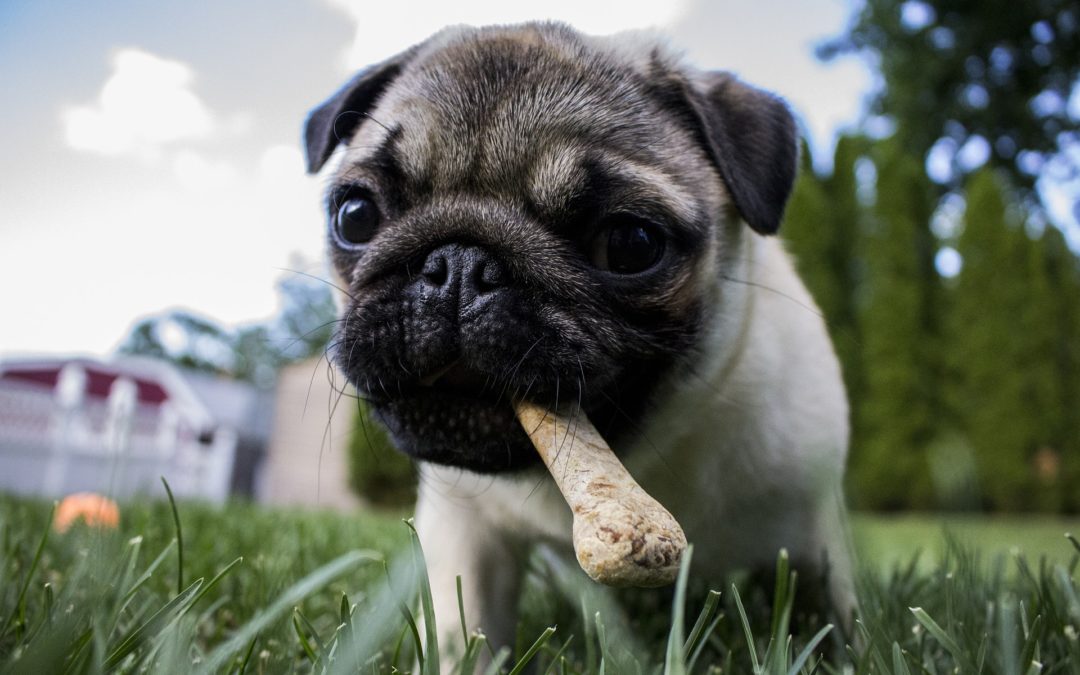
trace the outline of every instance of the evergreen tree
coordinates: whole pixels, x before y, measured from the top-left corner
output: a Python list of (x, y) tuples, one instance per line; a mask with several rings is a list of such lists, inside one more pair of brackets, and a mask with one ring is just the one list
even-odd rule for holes
[(787, 216), (782, 230), (801, 276), (823, 314), (842, 366), (849, 397), (854, 407), (858, 401), (858, 359), (854, 304), (854, 292), (856, 285), (856, 264), (854, 250), (858, 237), (860, 210), (856, 194), (854, 165), (868, 143), (862, 137), (840, 137), (836, 148), (833, 175), (822, 178), (815, 173), (808, 148), (803, 147), (801, 171), (787, 209)]
[(985, 505), (996, 510), (1058, 509), (1064, 497), (1064, 484), (1056, 467), (1065, 419), (1058, 346), (1062, 332), (1058, 292), (1050, 275), (1044, 244), (1029, 237), (994, 173), (985, 170), (974, 175), (968, 185), (964, 229), (957, 246), (964, 263), (953, 293), (950, 316), (950, 357), (953, 378), (951, 402), (975, 454), (979, 482)]
[(1060, 442), (1064, 418), (1062, 406), (1062, 374), (1056, 352), (1058, 338), (1061, 333), (1055, 291), (1050, 280), (1044, 243), (1041, 237), (1034, 241), (1022, 227), (1015, 232), (1018, 275), (1013, 281), (1023, 293), (1013, 349), (1017, 359), (1016, 375), (1021, 379), (1020, 424), (1027, 435), (1023, 442), (1033, 476), (1033, 492), (1030, 496), (1032, 507), (1044, 511), (1058, 512), (1061, 508), (1064, 495), (1060, 472)]
[(832, 175), (825, 179), (824, 185), (831, 216), (830, 226), (832, 230), (830, 256), (832, 266), (838, 271), (838, 287), (837, 302), (829, 314), (831, 335), (843, 368), (845, 383), (852, 406), (852, 446), (861, 444), (864, 435), (859, 425), (858, 409), (863, 399), (859, 332), (856, 307), (856, 300), (863, 274), (860, 258), (857, 254), (861, 246), (861, 237), (866, 217), (865, 210), (859, 201), (856, 174), (856, 163), (867, 154), (870, 148), (870, 140), (860, 136), (840, 136), (835, 150)]
[(853, 447), (850, 471), (857, 502), (864, 507), (890, 509), (909, 507), (926, 508), (934, 502), (926, 452), (935, 435), (934, 375), (933, 290), (937, 276), (927, 273), (928, 235), (926, 224), (933, 204), (933, 191), (924, 178), (921, 165), (905, 153), (894, 143), (888, 142), (879, 147), (875, 157), (878, 173), (875, 205), (861, 243), (865, 272), (858, 309), (858, 323), (861, 342), (863, 384), (857, 422), (862, 431), (860, 442)]
[(1059, 479), (1063, 488), (1062, 507), (1072, 512), (1080, 511), (1080, 465), (1080, 259), (1069, 249), (1061, 232), (1055, 228), (1049, 227), (1043, 237), (1043, 248), (1053, 307), (1052, 313), (1056, 333), (1052, 351), (1056, 364), (1059, 401), (1055, 407), (1058, 412), (1058, 426), (1051, 444), (1059, 459)]
[(831, 266), (829, 256), (830, 242), (835, 230), (832, 215), (822, 182), (814, 171), (809, 148), (804, 141), (802, 146), (800, 171), (787, 206), (781, 232), (803, 280), (829, 325), (832, 327), (836, 298), (841, 291), (837, 270)]

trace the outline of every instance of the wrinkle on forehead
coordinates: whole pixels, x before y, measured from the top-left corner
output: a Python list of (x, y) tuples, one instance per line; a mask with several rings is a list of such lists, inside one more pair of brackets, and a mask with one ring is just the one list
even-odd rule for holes
[(398, 141), (402, 166), (410, 176), (426, 176), (443, 188), (466, 178), (495, 188), (514, 178), (522, 185), (533, 156), (550, 145), (572, 139), (630, 146), (639, 141), (657, 124), (656, 112), (641, 89), (638, 77), (628, 66), (605, 59), (600, 53), (584, 51), (581, 45), (490, 37), (444, 47), (444, 51), (417, 64), (378, 106), (378, 113), (390, 118), (405, 131)]
[(674, 172), (658, 164), (650, 164), (617, 152), (593, 148), (587, 151), (580, 146), (559, 144), (539, 154), (530, 169), (528, 187), (530, 197), (542, 212), (559, 213), (569, 206), (587, 187), (590, 169), (602, 173), (605, 180), (616, 183), (620, 189), (620, 206), (630, 210), (661, 207), (682, 223), (693, 224), (699, 222), (699, 201), (696, 195), (682, 183)]
[(532, 200), (541, 211), (551, 213), (561, 212), (577, 197), (586, 186), (588, 177), (584, 161), (584, 150), (578, 145), (566, 143), (554, 145), (538, 155), (530, 168), (527, 188)]
[[(532, 201), (544, 211), (556, 211), (578, 195), (587, 182), (589, 170), (599, 170), (625, 184), (638, 186), (638, 200), (667, 208), (683, 222), (695, 222), (703, 198), (710, 203), (715, 195), (701, 195), (700, 171), (713, 171), (688, 133), (658, 106), (645, 89), (638, 64), (628, 62), (605, 43), (582, 43), (572, 36), (542, 30), (494, 31), (479, 35), (462, 32), (437, 41), (439, 48), (420, 57), (387, 92), (372, 114), (376, 121), (401, 131), (393, 141), (393, 153), (406, 180), (423, 191), (463, 191)], [(386, 141), (386, 131), (375, 124), (364, 124), (354, 141), (358, 161)]]

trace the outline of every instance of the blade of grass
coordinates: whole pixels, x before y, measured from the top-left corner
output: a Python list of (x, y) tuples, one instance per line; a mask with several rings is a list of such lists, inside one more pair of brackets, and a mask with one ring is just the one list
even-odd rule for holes
[(294, 612), (292, 618), (292, 624), (302, 649), (313, 666), (318, 662), (319, 657), (304, 634), (304, 630), (301, 626), (298, 617), (298, 608), (294, 608)]
[(294, 610), (294, 616), (297, 616), (305, 628), (312, 637), (318, 647), (319, 654), (321, 655), (326, 653), (326, 646), (319, 636), (318, 632), (298, 606)]
[(760, 665), (749, 620), (748, 619), (736, 586), (732, 583), (732, 590), (734, 598), (747, 643), (754, 673), (760, 672)]
[(1061, 565), (1055, 565), (1054, 570), (1054, 575), (1063, 597), (1067, 603), (1067, 610), (1072, 620), (1080, 622), (1080, 598), (1066, 569)]
[(713, 634), (717, 626), (723, 617), (723, 613), (718, 613), (709, 624), (702, 634), (702, 639), (694, 646), (693, 650), (690, 654), (687, 666), (688, 672), (694, 672), (696, 663), (698, 659), (703, 652), (708, 643), (708, 637)]
[(347, 594), (343, 592), (339, 607), (339, 622), (351, 626), (352, 608)]
[(664, 670), (665, 675), (686, 675), (685, 630), (685, 614), (686, 592), (690, 563), (693, 552), (693, 546), (689, 545), (683, 553), (676, 582), (676, 588), (672, 606), (672, 616), (666, 651)]
[(997, 604), (998, 641), (1000, 646), (1002, 671), (1004, 675), (1020, 675), (1021, 662), (1019, 659), (1017, 610), (1016, 605), (1011, 597), (1000, 598)]
[[(403, 644), (409, 632), (403, 622), (391, 620), (398, 614), (400, 601), (404, 598), (411, 604), (416, 597), (417, 580), (414, 575), (412, 562), (404, 554), (385, 567), (388, 577), (393, 582), (379, 584), (374, 593), (359, 606), (352, 619), (354, 639), (340, 650), (339, 658), (332, 664), (327, 664), (327, 675), (343, 675), (357, 672), (356, 662), (362, 664), (364, 668), (378, 660), (380, 667), (396, 666), (400, 671), (411, 670), (411, 665), (402, 665), (398, 658), (396, 648), (387, 654), (386, 646), (396, 641)], [(401, 657), (411, 662), (412, 655)], [(393, 661), (388, 661), (393, 653)]]
[(488, 667), (484, 672), (485, 675), (499, 675), (504, 664), (509, 658), (510, 654), (509, 648), (505, 647), (501, 647), (495, 655)]
[(421, 609), (424, 620), (428, 664), (425, 668), (422, 662), (420, 672), (424, 675), (439, 675), (439, 652), (438, 639), (430, 583), (427, 573), (426, 563), (417, 532), (411, 519), (406, 521), (410, 534), (414, 563), (419, 584)]
[(423, 643), (415, 620), (407, 605), (403, 602), (399, 602), (398, 607), (400, 613), (406, 621), (408, 629), (411, 632), (417, 653), (416, 657), (419, 664), (421, 673), (425, 673), (425, 663), (426, 663)]
[(257, 642), (260, 636), (256, 635), (251, 641), (246, 651), (243, 659), (237, 672), (237, 675), (245, 675), (248, 665), (249, 664)]
[(174, 496), (168, 483), (164, 476), (159, 477), (166, 491), (173, 517), (178, 545), (177, 593), (180, 593), (184, 587), (183, 580), (184, 561), (182, 528)]
[(559, 662), (561, 658), (567, 650), (573, 640), (574, 635), (571, 635), (562, 646), (554, 655), (544, 672), (543, 675), (549, 675), (554, 669)]
[(286, 590), (271, 604), (260, 611), (223, 643), (210, 652), (200, 667), (201, 672), (218, 673), (233, 654), (244, 648), (249, 642), (290, 608), (316, 590), (323, 587), (333, 580), (366, 562), (377, 562), (382, 560), (382, 556), (375, 551), (356, 550), (346, 553), (309, 574)]
[(220, 571), (207, 583), (203, 586), (195, 598), (192, 604), (196, 603), (207, 594), (228, 574), (236, 567), (243, 562), (243, 557), (238, 557)]
[(459, 670), (458, 675), (473, 675), (479, 656), (486, 644), (486, 637), (482, 634), (477, 634), (471, 640), (467, 641), (465, 653), (459, 665)]
[(190, 602), (196, 595), (205, 581), (201, 578), (193, 582), (189, 587), (173, 598), (131, 633), (109, 654), (104, 663), (104, 669), (110, 670), (118, 665), (124, 658), (157, 633), (175, 617), (183, 613), (192, 603)]
[(785, 617), (790, 615), (790, 606), (787, 604), (790, 578), (789, 574), (790, 568), (789, 554), (785, 548), (781, 548), (778, 554), (776, 567), (774, 601), (770, 633), (774, 640), (781, 635), (785, 636), (788, 634)]
[(1037, 615), (1031, 624), (1030, 632), (1026, 640), (1024, 648), (1020, 658), (1020, 664), (1031, 664), (1035, 659), (1035, 653), (1041, 640), (1043, 629), (1045, 624), (1042, 615)]
[(921, 625), (951, 654), (963, 671), (975, 672), (973, 665), (969, 663), (963, 650), (953, 637), (946, 632), (940, 625), (921, 608), (917, 607), (909, 609)]
[(797, 675), (812, 654), (813, 651), (818, 645), (834, 627), (832, 624), (828, 624), (817, 633), (803, 649), (788, 670), (788, 675)]
[(544, 631), (533, 644), (518, 661), (510, 671), (508, 675), (519, 675), (528, 665), (543, 646), (551, 637), (556, 631), (555, 627), (547, 627)]
[(134, 577), (136, 568), (144, 539), (141, 535), (131, 538), (128, 542), (129, 549), (124, 570), (116, 587), (120, 589), (125, 589), (129, 588)]
[(460, 623), (464, 642), (466, 646), (469, 644), (469, 640), (465, 617), (463, 602), (462, 579), (461, 575), (457, 575), (455, 580), (456, 582), (456, 586), (457, 602), (458, 606)]
[(64, 670), (64, 674), (72, 672), (80, 665), (83, 652), (90, 643), (93, 637), (93, 629), (86, 629), (77, 639), (73, 641), (68, 652), (69, 654), (67, 664)]
[(593, 671), (597, 668), (598, 660), (597, 650), (595, 649), (593, 634), (594, 626), (590, 620), (586, 597), (583, 595), (580, 602), (581, 606), (584, 637), (586, 653), (585, 663), (587, 671)]
[(711, 589), (708, 593), (704, 606), (695, 623), (684, 645), (684, 654), (688, 654), (692, 653), (698, 642), (702, 640), (703, 632), (712, 618), (713, 613), (718, 605), (721, 593)]
[(893, 675), (912, 675), (905, 660), (899, 643), (894, 641), (892, 648), (893, 670)]
[(1078, 553), (1080, 553), (1080, 542), (1072, 533), (1067, 533), (1063, 536), (1071, 543)]
[(599, 646), (599, 652), (601, 664), (600, 667), (600, 672), (603, 672), (605, 663), (608, 657), (606, 634), (605, 624), (604, 624), (601, 613), (598, 611), (594, 613), (594, 624), (596, 628), (597, 642)]
[(131, 599), (141, 586), (143, 586), (152, 576), (155, 571), (163, 562), (172, 548), (176, 543), (176, 539), (172, 539), (169, 543), (125, 593), (123, 599), (125, 604)]
[(25, 601), (27, 592), (41, 559), (44, 548), (47, 541), (57, 506), (55, 502), (51, 506), (47, 520), (30, 566), (27, 571), (19, 592), (14, 609), (9, 615), (0, 631), (0, 640), (5, 638), (17, 615), (20, 622), (25, 621)]

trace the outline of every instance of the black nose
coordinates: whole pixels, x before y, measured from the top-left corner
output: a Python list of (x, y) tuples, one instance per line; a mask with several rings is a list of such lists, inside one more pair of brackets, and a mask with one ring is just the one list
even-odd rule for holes
[(461, 311), (471, 308), (489, 295), (506, 285), (507, 275), (504, 266), (485, 249), (478, 246), (455, 244), (447, 244), (435, 249), (428, 254), (421, 272), (422, 281), (428, 291), (438, 296), (441, 301), (448, 302), (456, 300)]

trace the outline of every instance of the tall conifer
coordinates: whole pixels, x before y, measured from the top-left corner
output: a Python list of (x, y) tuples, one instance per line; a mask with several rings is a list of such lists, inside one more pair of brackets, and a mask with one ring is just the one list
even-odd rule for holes
[(851, 470), (859, 503), (874, 508), (928, 507), (934, 503), (926, 452), (935, 434), (934, 378), (933, 289), (937, 277), (927, 273), (928, 224), (934, 196), (919, 163), (888, 141), (875, 152), (878, 174), (875, 205), (862, 240), (862, 256), (865, 269), (858, 310), (858, 322), (863, 381), (858, 424), (862, 431), (862, 441), (853, 448)]

